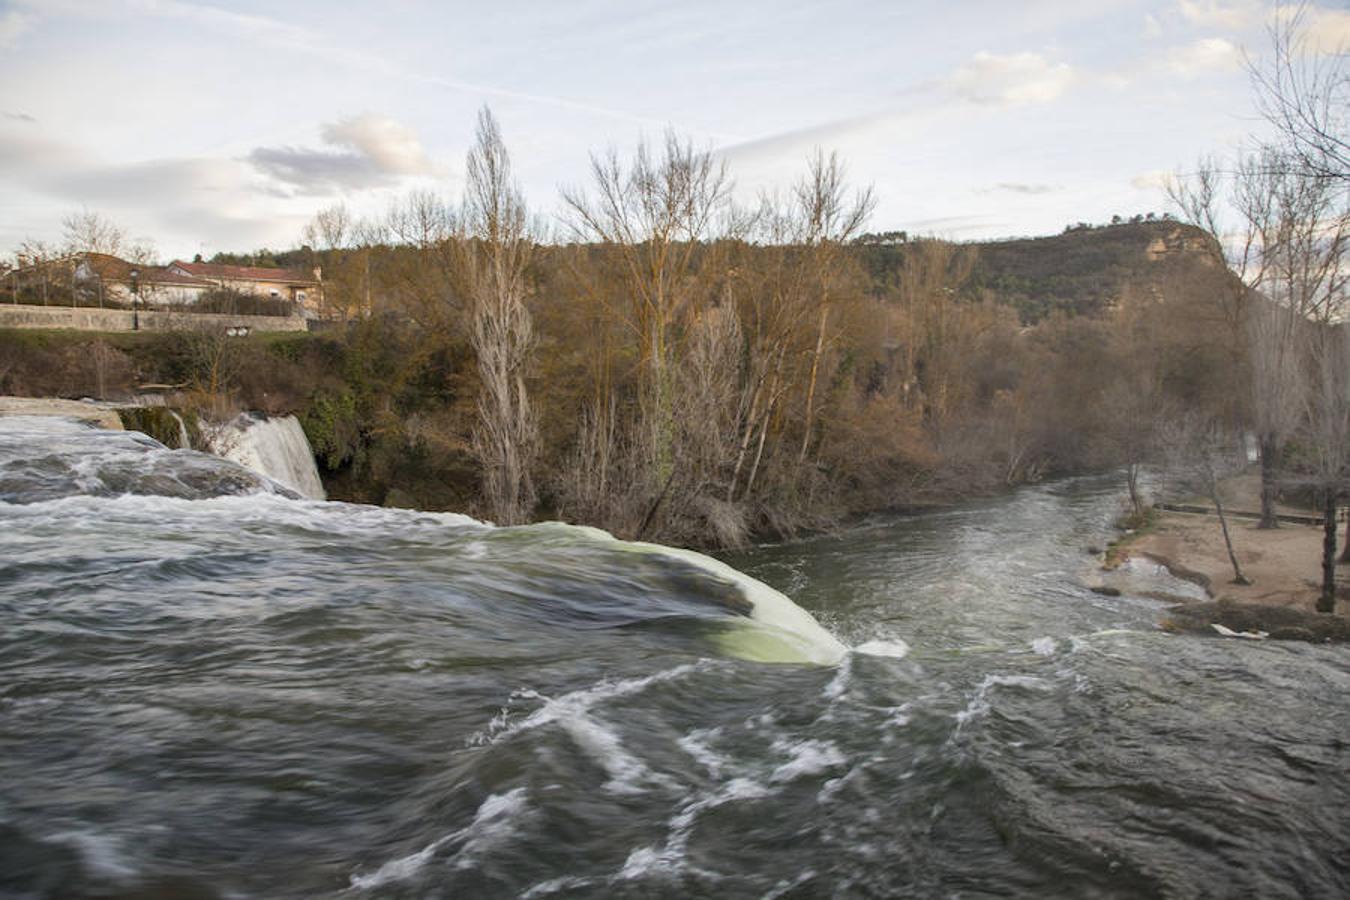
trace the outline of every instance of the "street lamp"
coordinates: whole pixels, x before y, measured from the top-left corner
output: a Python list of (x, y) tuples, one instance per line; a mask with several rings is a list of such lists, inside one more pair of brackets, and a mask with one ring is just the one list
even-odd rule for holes
[(139, 331), (138, 305), (140, 269), (132, 267), (129, 273), (131, 285), (133, 313), (133, 331)]

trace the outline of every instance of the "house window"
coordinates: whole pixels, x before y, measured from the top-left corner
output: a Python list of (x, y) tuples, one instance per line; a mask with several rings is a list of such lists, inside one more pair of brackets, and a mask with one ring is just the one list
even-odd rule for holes
[(274, 288), (270, 290), (270, 296), (274, 298), (281, 296), (279, 290)]
[(306, 291), (296, 291), (296, 300), (303, 303), (306, 299)]

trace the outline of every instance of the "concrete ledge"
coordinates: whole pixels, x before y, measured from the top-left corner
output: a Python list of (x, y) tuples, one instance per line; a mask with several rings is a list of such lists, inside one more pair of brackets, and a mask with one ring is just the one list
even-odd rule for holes
[[(0, 304), (0, 328), (31, 329), (65, 329), (110, 332), (129, 332), (133, 330), (134, 316), (130, 310)], [(303, 332), (308, 330), (308, 320), (298, 316), (271, 316), (194, 313), (147, 309), (139, 312), (140, 330), (156, 332), (181, 331), (212, 331), (242, 327), (261, 332)]]
[(36, 398), (0, 396), (0, 416), (56, 416), (76, 418), (109, 430), (125, 430), (120, 417), (115, 409), (105, 405), (88, 402), (55, 398)]

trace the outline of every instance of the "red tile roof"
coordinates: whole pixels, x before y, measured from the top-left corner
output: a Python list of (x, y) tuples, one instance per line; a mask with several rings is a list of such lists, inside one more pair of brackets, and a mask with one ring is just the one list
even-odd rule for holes
[(132, 269), (138, 270), (138, 281), (143, 284), (165, 285), (210, 288), (215, 286), (213, 282), (190, 275), (183, 275), (173, 271), (168, 266), (139, 265), (108, 254), (90, 252), (81, 254), (83, 260), (97, 277), (106, 282), (130, 284)]
[(312, 274), (301, 271), (271, 267), (255, 267), (176, 261), (170, 264), (199, 277), (232, 281), (253, 281), (309, 285), (318, 285), (318, 281)]

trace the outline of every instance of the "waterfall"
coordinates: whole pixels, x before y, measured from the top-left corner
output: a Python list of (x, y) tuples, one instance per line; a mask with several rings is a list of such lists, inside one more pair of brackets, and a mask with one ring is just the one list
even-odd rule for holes
[(263, 418), (249, 414), (242, 414), (221, 434), (212, 440), (213, 452), (272, 479), (310, 499), (327, 499), (317, 471), (312, 450), (299, 421), (293, 416)]
[(173, 410), (168, 410), (170, 416), (174, 419), (178, 426), (178, 449), (191, 449), (191, 440), (185, 422), (179, 413)]

